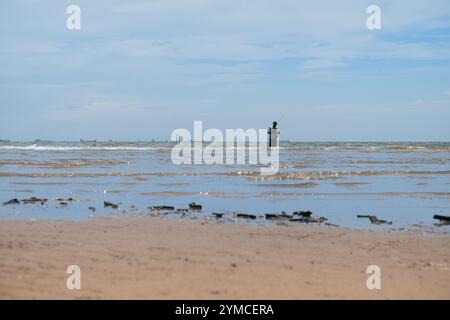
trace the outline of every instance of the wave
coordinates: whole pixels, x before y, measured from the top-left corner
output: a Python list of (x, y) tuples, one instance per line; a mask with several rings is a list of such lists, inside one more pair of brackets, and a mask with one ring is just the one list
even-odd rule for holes
[(21, 145), (16, 145), (0, 146), (0, 150), (22, 150), (45, 151), (97, 151), (95, 150), (102, 151), (141, 151), (158, 150), (162, 150), (169, 149), (166, 147), (147, 147), (125, 146), (41, 146), (34, 144), (32, 145), (23, 146)]
[[(292, 142), (284, 141), (280, 143), (280, 151), (295, 152), (400, 152), (450, 152), (450, 142), (428, 142), (424, 143), (418, 142), (401, 142), (397, 143), (389, 142), (345, 142)], [(176, 142), (77, 142), (0, 142), (0, 150), (48, 151), (52, 152), (87, 151), (158, 151), (162, 152), (172, 150), (173, 146), (177, 144)], [(247, 143), (245, 148), (256, 151), (254, 143)], [(210, 145), (210, 142), (203, 142), (203, 146)], [(227, 148), (233, 148), (233, 147), (227, 144)], [(237, 147), (237, 149), (242, 149), (242, 147)]]

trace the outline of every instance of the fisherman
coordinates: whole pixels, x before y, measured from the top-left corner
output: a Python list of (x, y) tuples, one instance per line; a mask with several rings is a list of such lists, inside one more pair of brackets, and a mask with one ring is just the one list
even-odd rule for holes
[(268, 137), (269, 147), (278, 147), (279, 136), (280, 132), (278, 128), (277, 127), (278, 124), (277, 121), (274, 121), (272, 127), (268, 129)]

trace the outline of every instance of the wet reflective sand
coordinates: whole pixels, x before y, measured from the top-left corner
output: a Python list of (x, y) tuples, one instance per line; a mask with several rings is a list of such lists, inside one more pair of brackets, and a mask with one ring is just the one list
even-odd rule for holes
[[(40, 205), (17, 205), (0, 207), (1, 219), (83, 219), (92, 216), (124, 214), (132, 208), (135, 214), (148, 215), (148, 206), (168, 205), (183, 209), (193, 201), (203, 206), (201, 212), (193, 212), (180, 217), (176, 214), (162, 214), (184, 219), (208, 217), (214, 212), (221, 212), (232, 221), (236, 213), (252, 214), (262, 218), (266, 214), (311, 210), (315, 216), (327, 218), (330, 223), (345, 227), (360, 228), (384, 228), (397, 229), (421, 227), (425, 230), (449, 232), (450, 228), (446, 226), (435, 227), (437, 221), (432, 218), (435, 214), (450, 215), (450, 145), (446, 143), (283, 143), (280, 152), (280, 173), (270, 176), (261, 176), (257, 165), (174, 165), (169, 155), (173, 144), (160, 142), (104, 143), (88, 144), (74, 143), (47, 143), (40, 145), (25, 143), (0, 144), (0, 202), (15, 198), (22, 199), (32, 196), (46, 198), (94, 198), (95, 213), (87, 209), (94, 204), (83, 202), (73, 202), (62, 208), (56, 200)], [(375, 226), (364, 220), (355, 218), (361, 212), (394, 222), (388, 226)], [(119, 204), (120, 209), (103, 208), (104, 200)], [(259, 218), (247, 223), (272, 223)]]

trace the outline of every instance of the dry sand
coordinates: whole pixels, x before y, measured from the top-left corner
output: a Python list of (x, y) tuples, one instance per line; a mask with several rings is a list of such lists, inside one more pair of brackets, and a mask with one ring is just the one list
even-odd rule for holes
[[(172, 220), (153, 217), (122, 217), (118, 218), (98, 218), (80, 222), (68, 221), (40, 221), (34, 222), (0, 221), (0, 299), (110, 299), (323, 299), (340, 298), (370, 299), (391, 298), (408, 299), (429, 298), (450, 299), (450, 234), (423, 234), (419, 232), (377, 232), (350, 230), (341, 228), (308, 225), (276, 226), (223, 225), (212, 222)], [(368, 290), (366, 286), (366, 267), (373, 264), (381, 266), (381, 290)], [(66, 267), (76, 264), (81, 268), (81, 290), (66, 290)]]

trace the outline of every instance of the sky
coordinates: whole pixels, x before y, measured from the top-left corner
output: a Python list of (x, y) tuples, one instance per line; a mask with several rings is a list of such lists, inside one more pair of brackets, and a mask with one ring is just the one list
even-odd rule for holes
[[(341, 1), (259, 0), (131, 0), (127, 1), (111, 0), (38, 0), (0, 1), (0, 139), (23, 140), (45, 139), (56, 140), (96, 139), (101, 140), (169, 140), (173, 129), (184, 128), (193, 131), (193, 120), (202, 120), (204, 129), (267, 128), (275, 120), (279, 121), (281, 140), (310, 141), (450, 141), (450, 4), (449, 0)], [(381, 8), (381, 30), (369, 30), (366, 25), (368, 6), (375, 4)], [(68, 5), (78, 5), (81, 10), (81, 30), (69, 30), (66, 26)]]

